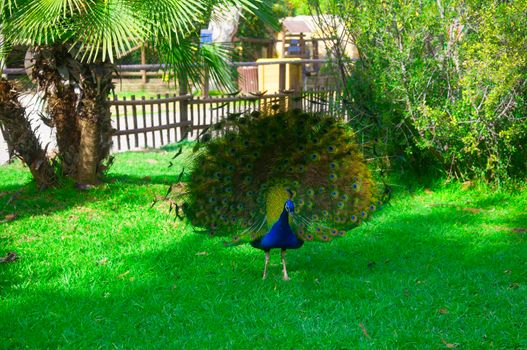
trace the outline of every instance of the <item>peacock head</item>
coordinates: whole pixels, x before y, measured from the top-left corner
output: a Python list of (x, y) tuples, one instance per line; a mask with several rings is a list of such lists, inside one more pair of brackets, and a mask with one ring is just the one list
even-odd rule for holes
[(287, 213), (291, 215), (294, 214), (294, 204), (292, 200), (290, 199), (289, 199), (285, 202), (284, 207), (284, 209)]

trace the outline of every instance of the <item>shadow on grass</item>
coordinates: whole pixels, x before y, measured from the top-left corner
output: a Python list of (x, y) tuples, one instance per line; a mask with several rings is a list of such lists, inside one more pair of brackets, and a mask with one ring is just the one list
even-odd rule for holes
[[(499, 315), (504, 312), (519, 316), (519, 307), (511, 306), (506, 310), (500, 310), (502, 300), (520, 301), (522, 291), (508, 288), (513, 282), (526, 283), (525, 275), (508, 275), (503, 270), (522, 268), (517, 259), (527, 259), (526, 245), (496, 245), (490, 242), (478, 247), (484, 237), (478, 235), (480, 220), (477, 215), (450, 208), (431, 208), (428, 213), (416, 215), (405, 213), (397, 215), (394, 208), (380, 215), (379, 220), (351, 233), (351, 237), (326, 244), (309, 244), (288, 254), (288, 267), (293, 281), (282, 283), (277, 251), (273, 252), (269, 280), (261, 281), (263, 254), (246, 247), (222, 248), (219, 238), (212, 240), (198, 234), (174, 232), (174, 243), (138, 253), (125, 254), (116, 258), (122, 266), (115, 270), (93, 264), (89, 285), (74, 285), (38, 289), (33, 298), (13, 304), (5, 316), (17, 315), (18, 326), (34, 334), (24, 339), (19, 337), (12, 326), (6, 329), (5, 338), (10, 346), (39, 346), (48, 338), (47, 346), (115, 346), (124, 348), (147, 343), (154, 347), (170, 344), (193, 346), (210, 342), (212, 338), (221, 343), (243, 336), (247, 338), (242, 345), (249, 345), (252, 338), (271, 325), (289, 321), (295, 327), (299, 326), (301, 317), (318, 317), (321, 324), (338, 322), (340, 313), (355, 319), (368, 318), (370, 324), (395, 322), (404, 331), (406, 325), (417, 326), (423, 337), (434, 337), (436, 323), (448, 328), (439, 320), (433, 320), (421, 315), (425, 309), (434, 312), (446, 303), (463, 308), (472, 303), (481, 303)], [(477, 330), (452, 322), (450, 333), (456, 334), (459, 326), (467, 340), (476, 339)], [(483, 318), (476, 322), (477, 327), (487, 327), (488, 336), (495, 336), (491, 322)], [(348, 305), (331, 314), (319, 313), (326, 308), (325, 303), (331, 305)], [(397, 311), (402, 299), (401, 308), (410, 307), (414, 310), (406, 319)], [(13, 275), (15, 269), (4, 270), (3, 280), (20, 279)], [(499, 225), (515, 225), (519, 221), (500, 218)], [(306, 336), (299, 328), (292, 328), (292, 342), (298, 335)], [(311, 308), (314, 314), (306, 316), (297, 310)], [(394, 332), (388, 331), (384, 338), (388, 345)], [(16, 292), (4, 285), (4, 296)], [(234, 322), (237, 327), (225, 327), (226, 322)], [(508, 345), (521, 345), (512, 339)], [(493, 305), (493, 298), (501, 301)], [(348, 334), (344, 341), (354, 337)]]

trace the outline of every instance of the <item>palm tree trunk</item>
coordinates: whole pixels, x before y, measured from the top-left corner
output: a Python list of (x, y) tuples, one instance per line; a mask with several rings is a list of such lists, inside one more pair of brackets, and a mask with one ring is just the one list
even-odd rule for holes
[(58, 148), (62, 171), (65, 176), (75, 178), (77, 174), (77, 165), (79, 158), (79, 141), (80, 137), (79, 130), (77, 123), (77, 95), (75, 92), (75, 84), (78, 79), (75, 72), (79, 70), (78, 64), (64, 46), (58, 45), (53, 47), (39, 46), (33, 49), (33, 78), (37, 81), (40, 90), (44, 92), (45, 97), (47, 101), (47, 111), (56, 130)]
[(57, 177), (51, 164), (32, 129), (30, 124), (25, 115), (25, 110), (18, 100), (18, 94), (10, 83), (6, 79), (0, 78), (0, 121), (4, 128), (7, 143), (29, 168), (39, 188), (46, 188), (57, 184)]
[(96, 183), (103, 170), (102, 166), (104, 161), (109, 155), (112, 143), (112, 136), (114, 131), (111, 125), (111, 116), (110, 107), (107, 98), (113, 88), (112, 77), (112, 73), (114, 68), (113, 64), (106, 62), (101, 63), (87, 64), (82, 64), (81, 81), (80, 88), (81, 86), (82, 96), (79, 106), (80, 114), (79, 116), (80, 136), (79, 159), (77, 171), (79, 183), (93, 184)]

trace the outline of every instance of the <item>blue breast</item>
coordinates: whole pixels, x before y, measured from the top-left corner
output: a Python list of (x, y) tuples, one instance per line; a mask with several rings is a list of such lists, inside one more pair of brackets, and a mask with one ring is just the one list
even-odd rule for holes
[(253, 247), (267, 251), (274, 248), (289, 249), (293, 249), (300, 248), (304, 242), (298, 239), (296, 235), (293, 232), (288, 222), (288, 214), (284, 209), (278, 221), (274, 223), (271, 229), (266, 235), (259, 239), (251, 242)]

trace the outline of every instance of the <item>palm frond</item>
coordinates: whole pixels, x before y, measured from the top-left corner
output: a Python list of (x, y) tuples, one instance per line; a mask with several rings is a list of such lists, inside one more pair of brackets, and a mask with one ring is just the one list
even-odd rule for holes
[(112, 63), (115, 58), (129, 51), (135, 46), (142, 43), (147, 32), (147, 28), (141, 19), (140, 13), (135, 12), (129, 1), (123, 0), (109, 0), (95, 2), (86, 13), (78, 14), (71, 17), (69, 26), (65, 40), (73, 43), (72, 47), (76, 54), (81, 60), (89, 62), (100, 60), (104, 61), (108, 58)]

